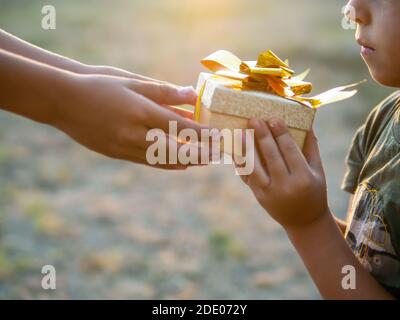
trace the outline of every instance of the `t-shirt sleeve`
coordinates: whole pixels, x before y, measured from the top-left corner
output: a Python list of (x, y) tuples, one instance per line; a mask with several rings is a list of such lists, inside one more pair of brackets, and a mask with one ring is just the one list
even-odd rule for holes
[(350, 193), (354, 194), (357, 187), (359, 183), (359, 177), (360, 173), (365, 161), (365, 157), (363, 149), (363, 139), (365, 132), (365, 125), (358, 129), (353, 139), (346, 158), (346, 169), (344, 177), (341, 186), (342, 190), (346, 191)]
[(360, 182), (360, 174), (363, 167), (368, 158), (370, 152), (376, 143), (382, 130), (385, 128), (387, 123), (391, 118), (392, 113), (394, 109), (393, 107), (399, 100), (399, 92), (396, 92), (372, 110), (363, 126), (357, 130), (350, 147), (346, 159), (346, 169), (341, 188), (350, 193), (354, 194)]

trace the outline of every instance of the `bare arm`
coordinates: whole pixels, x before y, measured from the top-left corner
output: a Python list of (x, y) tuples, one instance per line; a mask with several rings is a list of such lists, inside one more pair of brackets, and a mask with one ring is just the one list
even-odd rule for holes
[(67, 72), (30, 60), (0, 49), (0, 86), (2, 89), (0, 92), (0, 104), (1, 108), (6, 110), (26, 117), (39, 122), (48, 124), (52, 123), (54, 119), (56, 102), (58, 99), (57, 94), (62, 99), (61, 91), (59, 87), (65, 85), (60, 83), (65, 81), (68, 77)]
[(109, 66), (98, 66), (85, 64), (75, 60), (43, 49), (23, 40), (0, 29), (0, 49), (28, 58), (35, 61), (39, 62), (61, 69), (80, 74), (99, 74), (123, 77), (148, 81), (152, 81), (160, 83), (164, 83), (162, 81), (156, 80), (129, 72), (125, 70)]
[[(255, 153), (255, 167), (253, 173), (245, 179), (260, 203), (271, 216), (284, 227), (292, 243), (301, 257), (322, 296), (327, 299), (389, 299), (393, 298), (360, 263), (348, 245), (331, 212), (328, 205), (326, 181), (316, 138), (313, 132), (309, 133), (302, 153), (295, 143), (283, 121), (275, 118), (269, 120), (268, 124), (254, 119), (250, 123), (250, 128), (254, 128), (258, 148)], [(351, 266), (355, 269), (356, 283), (356, 289), (348, 289), (342, 285), (345, 276), (342, 272), (344, 266)]]
[[(103, 75), (82, 75), (56, 68), (0, 49), (0, 108), (55, 127), (64, 132), (81, 144), (92, 150), (110, 157), (127, 160), (142, 164), (148, 164), (146, 154), (147, 149), (151, 143), (146, 138), (147, 132), (151, 129), (155, 128), (168, 131), (169, 121), (176, 121), (178, 126), (178, 132), (184, 128), (191, 128), (200, 134), (202, 127), (196, 123), (160, 106), (161, 105), (178, 105), (188, 103), (194, 103), (196, 96), (194, 91), (165, 84)], [(179, 164), (158, 164), (157, 167), (168, 169), (184, 169), (188, 166)], [(177, 149), (183, 145), (178, 142)]]
[(42, 63), (62, 69), (77, 73), (89, 73), (90, 67), (86, 65), (74, 60), (51, 52), (38, 47), (14, 36), (0, 29), (0, 48), (6, 51), (8, 51)]
[[(323, 297), (327, 299), (372, 299), (376, 300), (383, 299), (394, 299), (384, 288), (382, 288), (379, 284), (363, 266), (359, 262), (347, 244), (341, 232), (330, 213), (328, 213), (319, 219), (314, 223), (302, 229), (288, 229), (287, 232), (290, 239), (303, 261), (320, 292)], [(342, 272), (344, 266), (351, 266), (355, 268), (356, 284), (356, 289), (343, 289), (342, 282), (345, 276)]]

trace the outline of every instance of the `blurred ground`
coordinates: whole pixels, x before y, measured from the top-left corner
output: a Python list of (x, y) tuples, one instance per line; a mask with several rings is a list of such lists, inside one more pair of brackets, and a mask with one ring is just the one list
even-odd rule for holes
[[(279, 226), (268, 217), (229, 166), (217, 166), (176, 173), (152, 170), (122, 162), (109, 160), (84, 149), (54, 130), (0, 111), (0, 298), (74, 298), (78, 299), (97, 298), (145, 299), (152, 298), (215, 299), (239, 299), (320, 298), (298, 257)], [(260, 51), (270, 48), (289, 60), (298, 72), (311, 66), (310, 80), (315, 83), (315, 91), (370, 78), (359, 56), (352, 30), (341, 29), (341, 9), (346, 1), (198, 0), (184, 1), (174, 0), (152, 1), (137, 0), (45, 1), (0, 0), (0, 27), (40, 46), (91, 64), (109, 64), (184, 85), (193, 84), (202, 68), (198, 60), (217, 49), (228, 49), (247, 60), (255, 58)], [(363, 121), (369, 110), (389, 92), (370, 80), (355, 99), (321, 109), (316, 120), (316, 129), (327, 174), (331, 207), (341, 218), (345, 214), (348, 196), (339, 189), (344, 170), (344, 158), (354, 132)], [(46, 4), (54, 4), (57, 10), (57, 31), (41, 30), (41, 7)], [(57, 270), (57, 290), (49, 292), (41, 289), (41, 266), (53, 264)]]

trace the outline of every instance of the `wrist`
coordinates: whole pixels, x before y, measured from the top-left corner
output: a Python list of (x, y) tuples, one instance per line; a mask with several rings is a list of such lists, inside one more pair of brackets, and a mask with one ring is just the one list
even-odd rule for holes
[(76, 104), (72, 101), (79, 96), (79, 91), (81, 86), (79, 84), (79, 80), (82, 76), (81, 75), (69, 72), (64, 72), (58, 77), (54, 87), (55, 88), (54, 93), (53, 110), (52, 115), (48, 124), (52, 126), (62, 130), (63, 126), (67, 118), (67, 114), (71, 111), (70, 109)]
[(294, 242), (301, 240), (310, 239), (318, 239), (319, 235), (325, 231), (333, 226), (337, 228), (335, 220), (332, 213), (328, 207), (318, 218), (309, 223), (305, 225), (299, 226), (291, 226), (284, 228), (289, 238)]

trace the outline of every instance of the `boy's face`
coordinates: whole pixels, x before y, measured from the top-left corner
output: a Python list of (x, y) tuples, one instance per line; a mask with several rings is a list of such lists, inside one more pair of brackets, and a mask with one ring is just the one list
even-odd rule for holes
[(378, 82), (387, 86), (400, 87), (400, 0), (350, 0), (348, 4), (348, 10), (347, 14), (350, 19), (354, 20), (357, 24), (356, 38), (361, 47), (361, 54), (368, 67), (373, 78)]

